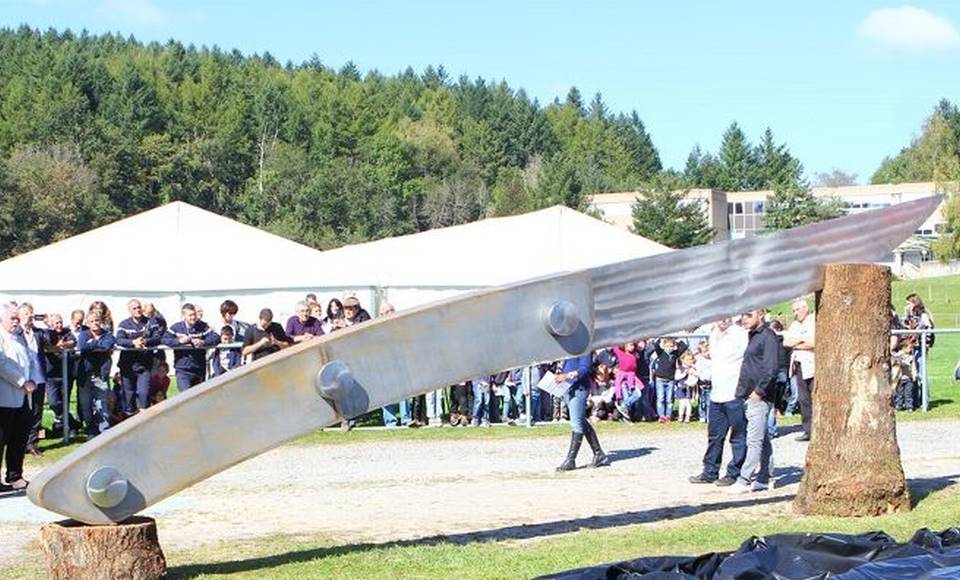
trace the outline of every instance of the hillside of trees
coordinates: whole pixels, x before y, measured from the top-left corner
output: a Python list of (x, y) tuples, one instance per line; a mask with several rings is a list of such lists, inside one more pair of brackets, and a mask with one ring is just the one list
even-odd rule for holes
[[(374, 70), (363, 74), (351, 62), (335, 71), (316, 57), (299, 64), (277, 62), (273, 57), (170, 42), (145, 44), (124, 36), (21, 29), (0, 29), (0, 260), (173, 200), (182, 200), (321, 249), (563, 204), (583, 211), (589, 194), (613, 191), (680, 191), (697, 186), (728, 190), (770, 189), (779, 192), (783, 227), (828, 216), (828, 211), (811, 212), (803, 166), (768, 128), (754, 145), (735, 122), (728, 127), (716, 155), (695, 147), (682, 171), (663, 168), (657, 150), (639, 115), (609, 112), (599, 93), (587, 102), (576, 88), (545, 106), (503, 81), (449, 77), (441, 66), (386, 75)], [(960, 113), (947, 101), (940, 104), (919, 138), (897, 156), (884, 160), (873, 181), (913, 181), (960, 175)], [(645, 235), (662, 240), (672, 236), (693, 244), (706, 237), (702, 223), (692, 223), (690, 231), (644, 230)], [(854, 178), (838, 172), (814, 175), (814, 183), (840, 183)], [(689, 222), (681, 212), (649, 222)], [(664, 197), (655, 211), (678, 205)]]
[(301, 64), (281, 64), (268, 54), (251, 56), (171, 42), (145, 44), (115, 35), (96, 36), (25, 28), (0, 30), (0, 235), (0, 259), (173, 200), (182, 200), (319, 248), (323, 248), (470, 221), (489, 215), (507, 215), (560, 203), (583, 210), (586, 193), (634, 189), (662, 169), (658, 154), (638, 114), (612, 114), (597, 94), (588, 104), (574, 87), (564, 100), (544, 106), (503, 82), (448, 77), (441, 66), (387, 76), (375, 71), (362, 75), (352, 63), (334, 71), (316, 58)]

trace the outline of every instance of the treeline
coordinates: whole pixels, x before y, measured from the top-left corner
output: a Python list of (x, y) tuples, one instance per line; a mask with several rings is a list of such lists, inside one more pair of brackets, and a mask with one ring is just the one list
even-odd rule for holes
[(587, 104), (574, 87), (565, 99), (544, 106), (503, 82), (448, 77), (441, 66), (387, 76), (375, 71), (362, 75), (352, 63), (334, 71), (315, 58), (301, 64), (281, 64), (268, 54), (247, 56), (214, 48), (140, 42), (121, 36), (21, 29), (0, 32), (0, 259), (173, 200), (183, 200), (319, 248), (324, 248), (475, 220), (488, 215), (507, 215), (560, 203), (583, 210), (588, 193), (635, 189), (662, 171), (659, 156), (639, 116), (609, 113), (599, 94)]
[(946, 226), (939, 239), (933, 243), (932, 248), (937, 256), (943, 260), (960, 258), (960, 197), (957, 192), (960, 181), (960, 111), (951, 101), (943, 99), (936, 106), (923, 125), (920, 135), (896, 155), (885, 158), (871, 179), (872, 183), (936, 182), (942, 191), (947, 192), (949, 196), (945, 209)]

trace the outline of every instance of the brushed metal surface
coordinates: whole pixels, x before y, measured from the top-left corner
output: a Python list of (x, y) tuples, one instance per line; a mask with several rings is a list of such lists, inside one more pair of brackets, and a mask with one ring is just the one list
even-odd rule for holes
[[(311, 431), (423, 392), (492, 372), (572, 355), (641, 337), (668, 333), (753, 307), (779, 302), (821, 288), (825, 263), (876, 260), (900, 243), (936, 208), (940, 198), (929, 198), (773, 235), (684, 250), (583, 271), (530, 280), (429, 305), (301, 343), (209, 381), (141, 413), (104, 433), (38, 474), (27, 489), (30, 499), (40, 506), (87, 523), (104, 524), (121, 521), (168, 496), (244, 460)], [(128, 484), (121, 502), (111, 507), (96, 506), (85, 491), (89, 475), (106, 466), (114, 468)], [(335, 403), (318, 395), (318, 372), (332, 360), (347, 365), (352, 382), (347, 395)], [(562, 302), (570, 302), (560, 310), (576, 313), (580, 321), (568, 335), (552, 335), (543, 315)]]

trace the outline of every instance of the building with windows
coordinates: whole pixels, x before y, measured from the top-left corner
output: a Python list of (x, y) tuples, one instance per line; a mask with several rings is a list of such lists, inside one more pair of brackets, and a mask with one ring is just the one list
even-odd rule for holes
[[(710, 189), (692, 189), (687, 194), (687, 201), (701, 205), (715, 234), (716, 241), (748, 237), (764, 231), (764, 220), (768, 202), (774, 192), (769, 190), (740, 192), (726, 192)], [(943, 187), (933, 182), (812, 188), (810, 193), (819, 198), (837, 198), (847, 209), (848, 213), (855, 213), (917, 199), (943, 192)], [(608, 222), (625, 229), (632, 227), (632, 207), (637, 196), (637, 192), (595, 194), (589, 199), (591, 207), (600, 211)], [(937, 210), (914, 234), (922, 238), (936, 238), (945, 223), (942, 204)]]

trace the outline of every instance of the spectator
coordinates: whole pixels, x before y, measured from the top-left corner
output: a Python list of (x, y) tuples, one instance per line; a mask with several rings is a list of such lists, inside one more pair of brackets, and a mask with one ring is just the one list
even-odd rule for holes
[(450, 426), (466, 426), (470, 424), (471, 420), (471, 407), (469, 401), (469, 394), (472, 387), (469, 380), (452, 386), (451, 393)]
[(486, 427), (490, 427), (491, 376), (481, 376), (472, 380), (474, 400), (472, 412), (472, 426), (475, 427), (481, 426)]
[(85, 329), (85, 314), (83, 310), (78, 309), (71, 312), (71, 321), (69, 329), (74, 337), (78, 336), (80, 331)]
[(338, 298), (333, 298), (328, 303), (326, 311), (326, 316), (322, 319), (324, 333), (329, 333), (346, 326), (343, 303)]
[(197, 320), (202, 321), (203, 319), (204, 311), (201, 305), (195, 305), (194, 308), (196, 313), (197, 319)]
[(352, 294), (346, 296), (343, 302), (344, 321), (344, 325), (348, 327), (370, 320), (371, 318), (368, 312), (360, 306), (359, 300)]
[(223, 302), (220, 307), (220, 311), (222, 319), (220, 326), (229, 326), (233, 328), (234, 333), (234, 337), (237, 342), (244, 342), (251, 325), (247, 323), (237, 320), (236, 316), (238, 312), (238, 305), (233, 301), (228, 299)]
[(151, 373), (149, 402), (150, 406), (157, 404), (167, 399), (170, 384), (169, 371), (169, 367), (166, 362), (159, 362), (154, 368)]
[(94, 301), (89, 307), (88, 312), (98, 311), (101, 319), (101, 328), (106, 331), (112, 334), (114, 331), (114, 321), (112, 317), (112, 314), (108, 306), (102, 301)]
[(30, 378), (34, 371), (34, 363), (22, 334), (17, 308), (12, 303), (0, 306), (0, 369), (0, 459), (4, 460), (6, 465), (5, 484), (0, 481), (0, 491), (24, 491), (29, 483), (23, 478), (23, 462), (31, 418), (30, 401), (36, 385)]
[(318, 303), (313, 303), (309, 305), (310, 307), (310, 315), (317, 319), (322, 321), (324, 317), (322, 305)]
[(604, 364), (596, 364), (590, 384), (587, 402), (587, 414), (591, 421), (596, 422), (612, 418), (615, 407), (615, 388), (611, 370)]
[(668, 422), (672, 421), (673, 399), (675, 385), (676, 365), (679, 357), (687, 348), (686, 343), (669, 338), (654, 340), (654, 346), (657, 356), (654, 366), (654, 377), (657, 399), (657, 413), (659, 422)]
[(764, 321), (765, 310), (760, 309), (744, 314), (741, 319), (743, 327), (748, 331), (748, 343), (744, 353), (736, 394), (737, 399), (745, 401), (745, 412), (747, 423), (746, 454), (737, 481), (728, 491), (733, 494), (768, 490), (770, 475), (769, 467), (772, 454), (772, 447), (768, 429), (768, 419), (772, 405), (771, 398), (776, 387), (780, 344), (775, 334)]
[(149, 406), (149, 389), (150, 375), (155, 357), (150, 349), (160, 345), (164, 335), (155, 319), (147, 317), (139, 300), (133, 299), (128, 302), (129, 317), (121, 322), (116, 333), (116, 344), (124, 349), (120, 354), (118, 364), (122, 387), (120, 402), (122, 411), (125, 416), (130, 416)]
[[(143, 314), (155, 322), (159, 329), (161, 337), (165, 335), (168, 328), (168, 324), (164, 316), (157, 310), (153, 304), (146, 301), (143, 305)], [(161, 362), (166, 362), (165, 352), (159, 348), (152, 351), (153, 360), (153, 367), (155, 367)]]
[(554, 376), (557, 383), (570, 383), (565, 398), (568, 406), (572, 433), (570, 445), (566, 458), (561, 465), (557, 467), (557, 471), (567, 471), (575, 469), (575, 463), (583, 439), (586, 438), (594, 456), (591, 466), (596, 467), (609, 465), (609, 460), (602, 450), (595, 431), (590, 423), (586, 418), (586, 402), (591, 376), (591, 356), (589, 353), (576, 357), (568, 358), (562, 362), (561, 372)]
[(677, 368), (675, 376), (675, 389), (678, 401), (678, 421), (685, 423), (689, 423), (692, 415), (692, 401), (698, 380), (696, 373), (695, 359), (693, 353), (689, 350), (685, 350), (678, 360)]
[[(216, 349), (212, 362), (213, 376), (218, 376), (241, 365), (242, 361), (241, 350), (234, 348), (228, 348), (221, 346)], [(235, 339), (233, 328), (230, 326), (225, 326), (221, 329), (220, 338), (220, 344), (223, 345), (233, 343)]]
[(815, 360), (814, 352), (815, 346), (815, 321), (805, 300), (801, 298), (795, 300), (792, 305), (795, 320), (784, 335), (783, 345), (792, 349), (793, 364), (799, 366), (799, 372), (797, 376), (798, 398), (800, 409), (803, 433), (796, 440), (801, 441), (809, 441), (811, 436), (812, 418), (812, 393), (814, 388)]
[(700, 422), (706, 422), (708, 417), (710, 399), (712, 388), (712, 361), (710, 357), (709, 341), (702, 341), (697, 346), (697, 352), (695, 365), (698, 379), (698, 418)]
[(627, 393), (633, 390), (642, 390), (644, 385), (637, 374), (638, 366), (636, 343), (630, 342), (620, 346), (613, 347), (613, 352), (617, 360), (614, 382), (614, 392), (616, 401), (622, 401), (624, 398), (623, 386), (626, 385)]
[(207, 324), (198, 318), (195, 306), (187, 302), (181, 307), (182, 321), (173, 324), (164, 336), (163, 343), (174, 349), (174, 369), (176, 377), (178, 391), (182, 392), (205, 381), (206, 361), (206, 349), (215, 345), (219, 342), (218, 335), (211, 330)]
[[(710, 334), (710, 346), (712, 385), (708, 415), (708, 441), (703, 460), (703, 469), (700, 474), (690, 477), (689, 482), (697, 484), (715, 483), (721, 487), (735, 484), (746, 454), (746, 419), (743, 402), (735, 397), (744, 354), (748, 340), (747, 331), (727, 318), (717, 322)], [(724, 445), (729, 432), (732, 455), (725, 477), (718, 479), (721, 465)]]
[(153, 320), (161, 330), (164, 334), (168, 328), (168, 324), (164, 316), (158, 311), (153, 303), (146, 302), (142, 304), (143, 311), (142, 309), (143, 315)]
[(917, 370), (914, 355), (914, 345), (913, 341), (901, 340), (891, 350), (891, 364), (890, 383), (894, 393), (894, 405), (896, 410), (907, 411), (916, 410), (918, 401), (913, 397), (916, 389)]
[(31, 394), (30, 409), (30, 427), (26, 444), (26, 453), (39, 457), (43, 454), (39, 448), (40, 431), (42, 427), (43, 409), (45, 401), (45, 392), (46, 382), (44, 353), (45, 345), (43, 333), (34, 328), (34, 310), (31, 304), (25, 302), (19, 306), (18, 311), (22, 336), (28, 349), (28, 353), (31, 359), (29, 379), (37, 386)]
[(287, 322), (285, 330), (287, 335), (296, 343), (304, 341), (324, 334), (321, 321), (310, 315), (310, 307), (308, 303), (302, 301), (295, 304), (296, 314), (290, 317)]
[(116, 341), (112, 333), (101, 327), (101, 312), (95, 309), (88, 314), (86, 321), (87, 329), (83, 330), (77, 338), (78, 347), (80, 351), (78, 401), (79, 411), (88, 436), (93, 437), (110, 426), (109, 398), (109, 378), (112, 361), (111, 353)]
[(270, 309), (265, 308), (260, 311), (257, 324), (250, 327), (246, 335), (242, 352), (242, 356), (251, 356), (254, 361), (277, 352), (291, 345), (292, 341), (286, 334), (281, 326), (273, 321), (273, 314)]
[(47, 329), (43, 334), (43, 341), (45, 353), (44, 359), (48, 390), (48, 404), (54, 415), (52, 430), (63, 434), (64, 428), (73, 430), (79, 426), (79, 422), (68, 413), (66, 425), (64, 421), (64, 387), (66, 387), (66, 401), (69, 402), (76, 368), (74, 362), (69, 357), (65, 377), (64, 373), (63, 358), (65, 352), (70, 353), (76, 346), (76, 338), (69, 328), (65, 328), (63, 318), (58, 314), (52, 313), (47, 315), (46, 321)]
[(315, 304), (319, 304), (316, 293), (307, 293), (305, 297), (305, 301), (307, 305), (312, 307)]
[[(386, 427), (394, 427), (407, 425), (411, 423), (411, 418), (409, 404), (407, 399), (403, 399), (397, 403), (385, 406), (382, 409), (383, 422)], [(384, 302), (380, 305), (379, 312), (379, 317), (391, 316), (395, 314), (395, 308), (388, 302)], [(335, 302), (331, 299), (330, 305)]]

